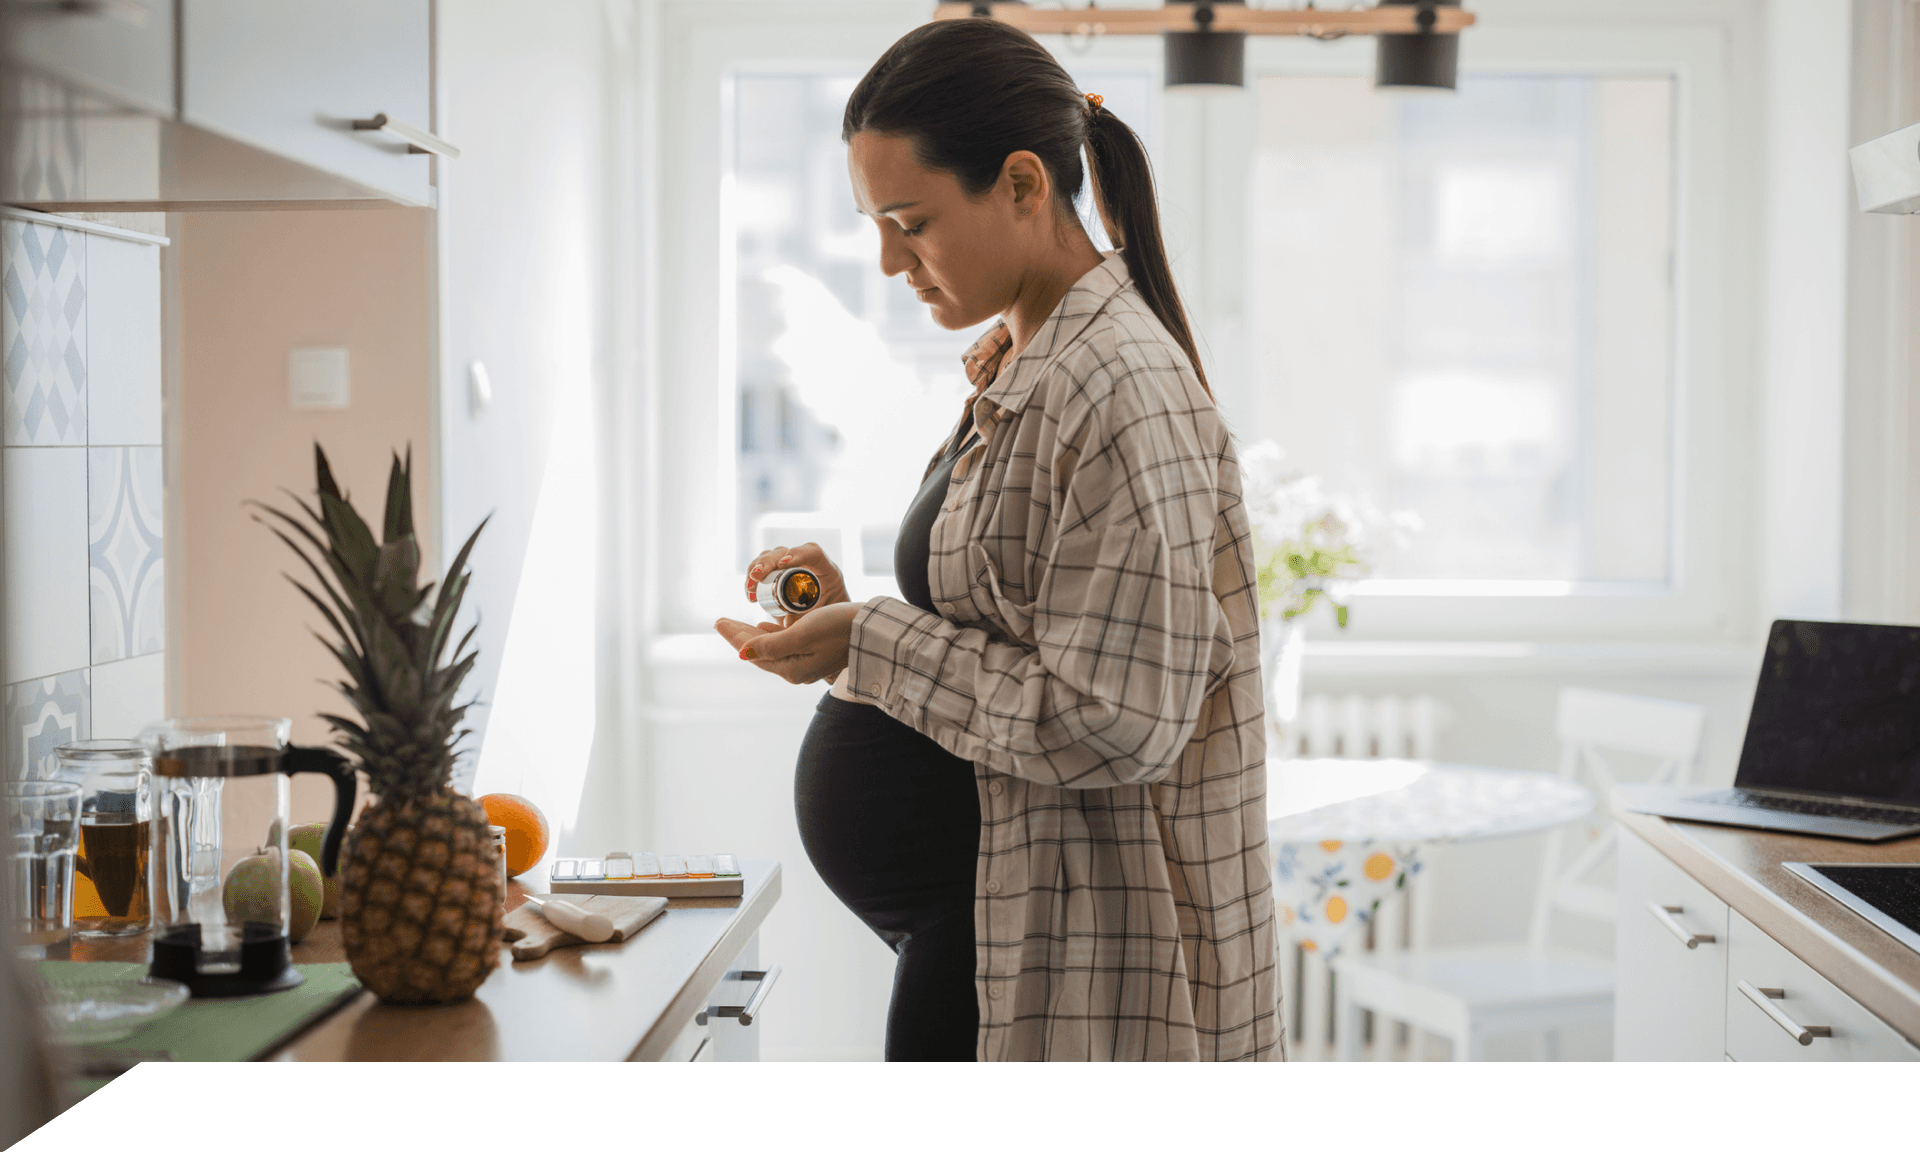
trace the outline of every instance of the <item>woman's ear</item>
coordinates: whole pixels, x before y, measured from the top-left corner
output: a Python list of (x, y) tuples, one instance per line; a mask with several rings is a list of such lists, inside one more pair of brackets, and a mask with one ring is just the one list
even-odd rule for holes
[(1026, 218), (1038, 214), (1051, 202), (1051, 182), (1045, 166), (1034, 153), (1022, 150), (1010, 154), (1003, 163), (1001, 183), (1009, 189), (1017, 215)]

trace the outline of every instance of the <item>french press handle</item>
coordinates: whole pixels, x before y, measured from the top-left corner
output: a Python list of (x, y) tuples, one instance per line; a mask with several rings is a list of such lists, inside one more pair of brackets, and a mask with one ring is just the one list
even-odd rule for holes
[(280, 772), (287, 775), (306, 772), (323, 774), (332, 778), (335, 788), (335, 811), (324, 840), (320, 865), (324, 876), (331, 877), (336, 874), (339, 851), (353, 812), (357, 791), (357, 775), (347, 760), (330, 748), (290, 745), (282, 753)]

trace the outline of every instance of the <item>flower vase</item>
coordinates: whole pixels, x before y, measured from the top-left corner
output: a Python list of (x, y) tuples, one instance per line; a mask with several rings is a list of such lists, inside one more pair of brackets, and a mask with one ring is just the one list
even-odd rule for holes
[(1302, 671), (1305, 641), (1303, 624), (1298, 620), (1269, 619), (1262, 622), (1261, 633), (1262, 670), (1265, 695), (1269, 754), (1289, 759), (1297, 750), (1297, 724), (1302, 704)]

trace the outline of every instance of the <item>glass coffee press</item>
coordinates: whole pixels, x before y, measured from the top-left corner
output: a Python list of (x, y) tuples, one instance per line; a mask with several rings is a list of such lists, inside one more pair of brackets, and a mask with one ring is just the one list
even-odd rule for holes
[[(160, 812), (153, 831), (155, 918), (150, 975), (186, 984), (196, 998), (249, 995), (295, 987), (304, 979), (291, 963), (289, 932), (291, 897), (288, 880), (289, 777), (302, 771), (328, 775), (335, 783), (335, 808), (318, 863), (324, 876), (333, 876), (357, 790), (356, 776), (345, 759), (329, 749), (290, 745), (291, 720), (284, 718), (229, 716), (165, 721), (147, 728), (141, 739), (151, 754)], [(223, 818), (242, 842), (223, 844)]]

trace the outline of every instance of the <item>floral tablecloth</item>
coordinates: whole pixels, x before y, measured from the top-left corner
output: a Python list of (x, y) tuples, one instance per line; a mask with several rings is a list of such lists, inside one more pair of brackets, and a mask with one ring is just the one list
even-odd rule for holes
[(1557, 775), (1426, 761), (1303, 759), (1270, 763), (1270, 835), (1274, 855), (1275, 893), (1283, 925), (1301, 947), (1332, 957), (1368, 926), (1381, 903), (1421, 871), (1421, 844), (1535, 832), (1579, 819), (1594, 808), (1590, 791)]
[(1421, 871), (1415, 845), (1383, 844), (1368, 840), (1354, 841), (1329, 840), (1317, 842), (1284, 841), (1273, 844), (1276, 893), (1281, 921), (1301, 948), (1331, 957), (1357, 932), (1365, 929), (1386, 897), (1405, 888), (1409, 877)]

